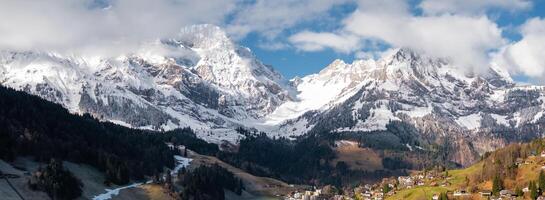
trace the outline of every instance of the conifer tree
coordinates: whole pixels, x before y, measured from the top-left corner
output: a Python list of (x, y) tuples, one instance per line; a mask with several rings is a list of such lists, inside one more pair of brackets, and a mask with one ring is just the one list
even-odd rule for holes
[(383, 193), (388, 193), (391, 189), (388, 184), (384, 184), (383, 187)]
[(521, 188), (517, 186), (515, 190), (515, 192), (516, 196), (521, 197), (524, 195), (524, 194)]
[(499, 193), (503, 188), (503, 186), (501, 178), (498, 176), (500, 175), (496, 175), (493, 180), (492, 193), (494, 195), (498, 195)]
[(448, 196), (447, 196), (446, 192), (444, 192), (440, 194), (439, 199), (440, 200), (448, 200)]
[(544, 174), (542, 169), (539, 173), (538, 183), (539, 189), (539, 191), (544, 192), (545, 190), (545, 172)]
[(538, 195), (537, 186), (536, 187), (535, 182), (531, 181), (529, 184), (530, 196), (531, 199), (533, 200), (537, 199)]

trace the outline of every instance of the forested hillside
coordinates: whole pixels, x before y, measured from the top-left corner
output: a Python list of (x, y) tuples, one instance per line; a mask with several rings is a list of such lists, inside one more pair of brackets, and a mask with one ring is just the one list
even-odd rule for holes
[(174, 164), (173, 156), (176, 152), (168, 147), (165, 143), (183, 144), (196, 151), (203, 154), (215, 154), (218, 150), (217, 145), (208, 143), (196, 138), (191, 129), (182, 129), (166, 132), (157, 132), (132, 129), (106, 122), (101, 122), (87, 114), (80, 116), (71, 114), (61, 106), (22, 92), (0, 86), (0, 128), (0, 158), (9, 161), (18, 156), (33, 156), (37, 161), (48, 162), (52, 158), (80, 163), (85, 163), (95, 167), (106, 174), (107, 183), (126, 184), (132, 179), (137, 180), (159, 173), (166, 167), (172, 168)]

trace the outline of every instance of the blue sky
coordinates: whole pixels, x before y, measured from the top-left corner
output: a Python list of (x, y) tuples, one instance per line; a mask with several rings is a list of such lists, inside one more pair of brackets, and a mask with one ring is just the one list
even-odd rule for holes
[[(354, 52), (339, 52), (332, 49), (326, 49), (318, 51), (303, 51), (292, 46), (287, 47), (280, 49), (273, 49), (263, 48), (262, 44), (264, 40), (259, 34), (254, 33), (248, 35), (240, 41), (241, 44), (252, 49), (255, 54), (266, 64), (270, 64), (288, 78), (316, 73), (336, 59), (341, 59), (347, 62), (352, 62), (355, 58)], [(492, 8), (485, 11), (485, 15), (487, 16), (501, 28), (503, 37), (510, 42), (515, 42), (521, 40), (521, 35), (516, 29), (523, 24), (529, 19), (537, 17), (545, 18), (545, 1), (531, 1), (532, 5), (530, 8), (518, 11), (515, 11), (502, 8)], [(352, 3), (346, 5), (338, 6), (328, 11), (332, 17), (334, 23), (340, 24), (342, 19), (352, 13), (358, 7)], [(310, 22), (312, 23), (303, 23), (291, 28), (281, 37), (285, 37), (295, 30), (303, 30), (326, 31), (336, 27)], [(422, 15), (422, 11), (418, 7), (419, 1), (410, 1), (412, 12), (416, 15)], [(531, 80), (525, 74), (513, 74), (514, 80), (525, 82)]]

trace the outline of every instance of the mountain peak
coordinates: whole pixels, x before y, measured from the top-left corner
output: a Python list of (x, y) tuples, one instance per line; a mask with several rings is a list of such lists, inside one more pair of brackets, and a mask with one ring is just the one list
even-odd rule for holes
[(234, 46), (234, 44), (225, 31), (219, 27), (215, 25), (209, 24), (202, 24), (198, 25), (193, 25), (182, 28), (178, 34), (176, 38), (186, 46), (193, 48), (211, 48), (216, 47), (220, 48), (225, 47), (230, 47)]

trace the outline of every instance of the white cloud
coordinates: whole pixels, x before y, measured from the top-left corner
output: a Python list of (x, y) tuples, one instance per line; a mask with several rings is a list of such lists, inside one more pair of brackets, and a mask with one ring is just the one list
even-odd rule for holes
[(532, 6), (532, 2), (527, 0), (423, 0), (419, 6), (425, 14), (432, 15), (443, 14), (447, 13), (454, 14), (483, 14), (487, 10), (495, 8), (513, 11), (524, 10), (529, 8)]
[(369, 60), (370, 59), (375, 60), (380, 58), (384, 56), (385, 52), (391, 51), (393, 50), (389, 49), (383, 52), (375, 51), (358, 51), (354, 53), (354, 57), (357, 59)]
[[(381, 42), (393, 47), (407, 47), (433, 56), (451, 59), (454, 63), (476, 70), (484, 68), (488, 63), (489, 59), (488, 52), (502, 46), (505, 42), (501, 35), (501, 29), (485, 15), (475, 16), (444, 14), (435, 16), (418, 16), (411, 13), (407, 1), (391, 0), (378, 1), (366, 0), (360, 0), (358, 9), (343, 21), (344, 26), (335, 32), (341, 32), (350, 37), (358, 36), (360, 40)], [(362, 47), (355, 45), (347, 45), (347, 41), (353, 41), (357, 39), (343, 39), (331, 36), (337, 41), (342, 41), (341, 44), (333, 44), (332, 39), (327, 40), (316, 37), (308, 37), (307, 46), (299, 45), (302, 50), (319, 50), (326, 47), (348, 51), (357, 51)], [(325, 36), (329, 33), (320, 33)]]
[(359, 37), (352, 35), (341, 35), (333, 33), (320, 33), (307, 31), (303, 31), (289, 37), (289, 41), (295, 45), (299, 49), (306, 51), (318, 51), (323, 50), (326, 48), (331, 48), (335, 50), (340, 52), (347, 53), (355, 49), (360, 47), (360, 41)]
[(494, 60), (498, 65), (506, 67), (512, 73), (520, 73), (526, 76), (536, 79), (541, 79), (545, 78), (545, 19), (536, 18), (532, 18), (520, 27), (520, 32), (522, 36), (521, 40), (508, 45), (504, 48), (496, 55)]
[(322, 21), (330, 18), (328, 11), (334, 7), (354, 0), (257, 0), (253, 1), (239, 0), (208, 0), (204, 1), (188, 0), (46, 0), (23, 1), (0, 0), (0, 49), (9, 50), (51, 50), (78, 53), (100, 52), (106, 54), (121, 53), (135, 49), (140, 43), (160, 38), (172, 37), (184, 26), (203, 23), (211, 23), (224, 27), (233, 39), (240, 39), (251, 33), (256, 33), (260, 39), (259, 46), (272, 50), (286, 48), (285, 38), (278, 38), (279, 34), (304, 22), (317, 21)]
[(51, 0), (29, 1), (0, 0), (0, 48), (14, 50), (32, 50), (83, 51), (124, 51), (132, 49), (138, 42), (171, 36), (184, 26), (199, 23), (220, 23), (228, 13), (234, 9), (234, 0), (210, 0), (204, 1), (182, 0), (110, 0), (111, 6), (104, 9), (92, 5), (96, 2), (92, 0)]
[(252, 32), (256, 32), (272, 40), (285, 30), (295, 26), (300, 23), (307, 21), (316, 20), (328, 17), (327, 11), (334, 7), (334, 6), (343, 4), (352, 0), (273, 0), (256, 0), (255, 3), (243, 4), (237, 10), (232, 19), (226, 26), (229, 33), (235, 38), (241, 38)]
[(379, 40), (396, 47), (406, 47), (438, 57), (442, 57), (452, 59), (452, 61), (463, 66), (476, 67), (487, 64), (487, 51), (500, 47), (504, 43), (501, 34), (501, 30), (491, 21), (486, 17), (466, 17), (451, 15), (445, 15), (434, 17), (425, 17), (405, 16), (407, 17), (378, 16), (357, 11), (352, 17), (347, 20), (345, 29), (364, 38)]

